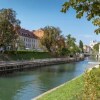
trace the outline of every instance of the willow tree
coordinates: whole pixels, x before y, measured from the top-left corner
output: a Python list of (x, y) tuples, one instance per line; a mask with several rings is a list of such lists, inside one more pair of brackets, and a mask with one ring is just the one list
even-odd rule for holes
[(20, 28), (20, 22), (17, 18), (16, 20), (16, 12), (14, 10), (10, 9), (1, 9), (0, 12), (0, 46), (5, 47), (3, 48), (8, 48), (6, 47), (11, 46), (14, 50), (15, 46), (16, 42), (17, 42), (18, 36), (18, 31)]
[(83, 15), (86, 15), (88, 21), (92, 20), (92, 22), (94, 25), (98, 27), (95, 31), (97, 35), (98, 34), (100, 33), (100, 0), (70, 0), (64, 3), (61, 11), (65, 13), (67, 12), (65, 11), (68, 11), (70, 7), (74, 9), (76, 12), (76, 17), (78, 18), (82, 18)]

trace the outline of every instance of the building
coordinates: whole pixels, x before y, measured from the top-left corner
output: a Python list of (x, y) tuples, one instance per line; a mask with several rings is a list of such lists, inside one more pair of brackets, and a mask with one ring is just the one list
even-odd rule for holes
[(97, 41), (92, 41), (90, 42), (90, 46), (93, 50), (94, 45), (97, 44)]
[(33, 34), (39, 38), (42, 38), (44, 34), (44, 31), (41, 29), (33, 31)]
[(47, 51), (47, 49), (41, 44), (40, 40), (44, 35), (44, 31), (41, 29), (37, 29), (39, 30), (33, 30), (33, 34), (38, 38), (40, 50), (43, 51)]
[(32, 34), (34, 33), (30, 31), (22, 28), (23, 29), (20, 29), (18, 33), (19, 33), (19, 37), (17, 45), (18, 46), (18, 50), (23, 50), (21, 49), (30, 50), (40, 50), (39, 44), (39, 40), (37, 36), (34, 34)]
[(84, 52), (85, 53), (91, 53), (92, 51), (91, 47), (86, 45), (83, 46)]

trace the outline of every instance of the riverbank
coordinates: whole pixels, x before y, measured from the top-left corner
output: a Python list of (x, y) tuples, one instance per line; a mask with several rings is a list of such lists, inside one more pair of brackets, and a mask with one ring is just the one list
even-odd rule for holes
[(81, 95), (82, 90), (84, 85), (82, 84), (84, 84), (83, 81), (83, 75), (79, 75), (81, 76), (75, 78), (70, 81), (59, 86), (46, 92), (43, 94), (31, 100), (78, 100), (76, 99), (75, 99), (77, 95)]
[[(27, 70), (20, 72), (16, 72), (8, 74), (4, 74), (0, 76), (0, 90), (3, 92), (0, 95), (0, 99), (3, 100), (12, 100), (13, 97), (13, 99), (22, 100), (31, 100), (37, 96), (41, 95), (43, 93), (60, 85), (71, 80), (76, 77), (83, 73), (86, 68), (87, 68), (86, 66), (88, 65), (87, 60), (83, 60), (83, 61), (69, 63), (63, 64), (54, 65), (42, 67), (35, 69)], [(8, 94), (6, 97), (5, 94)], [(8, 85), (7, 83), (8, 81)], [(19, 94), (21, 95), (18, 95)]]
[(40, 59), (28, 61), (12, 61), (8, 62), (10, 61), (6, 62), (4, 61), (0, 62), (0, 73), (5, 72), (6, 72), (21, 71), (27, 69), (31, 69), (45, 66), (54, 65), (66, 63), (74, 62), (84, 60), (84, 58), (80, 58), (79, 57), (75, 58), (56, 58), (44, 59)]
[[(70, 81), (59, 86), (46, 92), (43, 94), (31, 100), (81, 100), (79, 99), (83, 100), (82, 98), (86, 99), (89, 98), (97, 98), (97, 100), (98, 100), (98, 99), (100, 96), (100, 90), (98, 88), (100, 87), (99, 83), (100, 85), (100, 76), (99, 78), (100, 74), (99, 75), (100, 71), (100, 65), (96, 65), (95, 67), (89, 68), (85, 74), (80, 75), (80, 76), (75, 78)], [(91, 81), (91, 85), (90, 83)], [(95, 92), (95, 96), (94, 94)]]

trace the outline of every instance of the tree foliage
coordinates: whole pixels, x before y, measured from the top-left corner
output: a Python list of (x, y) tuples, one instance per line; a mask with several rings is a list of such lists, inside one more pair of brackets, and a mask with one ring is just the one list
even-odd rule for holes
[(69, 34), (69, 35), (66, 36), (66, 46), (72, 54), (73, 53), (74, 53), (76, 46), (75, 41), (76, 43), (76, 39)]
[(63, 35), (61, 35), (61, 30), (58, 28), (51, 26), (47, 26), (41, 30), (45, 31), (44, 32), (44, 34), (40, 41), (41, 41), (41, 44), (45, 47), (47, 48), (48, 52), (49, 52), (56, 56), (56, 57), (59, 56), (67, 56), (71, 54), (72, 55), (76, 54), (77, 52), (81, 52), (80, 51), (79, 47), (75, 44), (76, 40), (75, 38), (70, 35), (70, 34), (66, 36), (66, 38), (63, 37)]
[(69, 56), (70, 52), (68, 48), (61, 48), (60, 53), (59, 51), (60, 54), (58, 55), (65, 56)]
[(62, 35), (61, 34), (61, 30), (57, 27), (49, 26), (47, 26), (42, 29), (44, 32), (44, 34), (40, 41), (41, 41), (41, 44), (46, 47), (49, 52), (52, 53), (50, 52), (54, 53), (58, 51), (57, 50), (63, 47), (64, 47), (64, 39)]
[(23, 40), (19, 38), (17, 43), (18, 47), (18, 48), (15, 49), (19, 50), (25, 50), (25, 44)]
[(18, 36), (18, 31), (20, 28), (20, 22), (17, 18), (16, 20), (16, 12), (14, 10), (10, 9), (1, 9), (0, 12), (0, 46), (7, 47), (8, 46), (12, 46), (10, 47), (15, 48), (15, 44), (17, 40)]
[(100, 0), (70, 0), (64, 3), (61, 11), (65, 13), (67, 12), (65, 11), (68, 11), (70, 7), (74, 9), (75, 11), (76, 9), (76, 17), (78, 18), (82, 18), (83, 15), (86, 15), (88, 21), (89, 19), (89, 21), (92, 20), (93, 24), (96, 26), (98, 26), (98, 29), (95, 30), (96, 34), (100, 33)]
[(79, 47), (83, 53), (83, 43), (80, 39), (79, 43)]
[(83, 96), (81, 100), (99, 100), (100, 98), (100, 68), (93, 68), (89, 73), (88, 70), (85, 74), (84, 79), (84, 83)]
[(74, 55), (79, 52), (80, 52), (80, 50), (78, 46), (77, 46), (75, 42), (76, 42), (76, 39), (69, 34), (69, 35), (66, 36), (66, 46), (70, 52), (68, 52), (72, 55)]
[(100, 43), (98, 43), (93, 46), (94, 51), (99, 52), (99, 45)]
[(75, 38), (70, 35), (72, 34), (70, 34), (66, 36), (66, 44), (67, 48), (70, 48), (74, 46), (76, 41), (76, 39)]

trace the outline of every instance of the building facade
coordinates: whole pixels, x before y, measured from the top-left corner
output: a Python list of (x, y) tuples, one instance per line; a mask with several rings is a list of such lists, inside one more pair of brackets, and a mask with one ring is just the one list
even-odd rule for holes
[(34, 30), (33, 33), (38, 39), (39, 43), (40, 50), (43, 51), (47, 51), (46, 47), (42, 45), (40, 41), (41, 39), (44, 35), (44, 31), (41, 29), (37, 29), (39, 30)]
[(18, 33), (19, 33), (18, 45), (17, 43), (18, 47), (18, 50), (23, 50), (21, 49), (30, 50), (40, 50), (39, 44), (39, 40), (37, 36), (34, 35), (36, 34), (32, 34), (34, 33), (30, 31), (25, 29), (20, 29)]
[(85, 45), (83, 46), (84, 52), (85, 53), (92, 53), (92, 48), (89, 46)]
[(94, 45), (97, 44), (97, 41), (92, 41), (90, 42), (90, 46), (93, 50)]
[(45, 32), (41, 29), (39, 29), (34, 31), (33, 30), (33, 34), (39, 38), (40, 39), (43, 37), (44, 33)]

